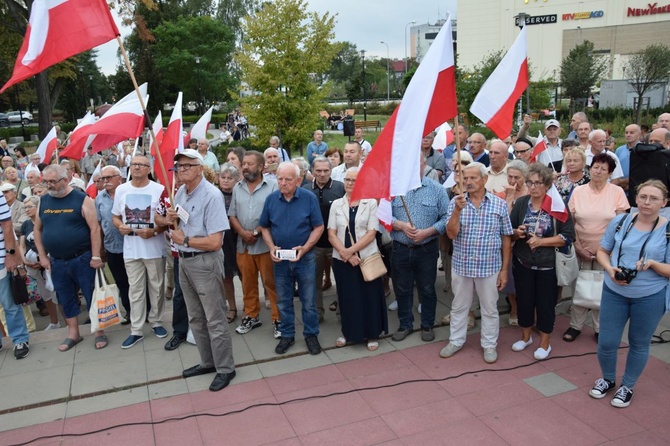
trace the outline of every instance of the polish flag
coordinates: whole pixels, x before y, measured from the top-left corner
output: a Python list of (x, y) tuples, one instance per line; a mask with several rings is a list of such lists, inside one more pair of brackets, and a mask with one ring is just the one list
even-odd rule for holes
[(455, 84), (455, 74), (451, 20), (448, 16), (446, 22), (433, 42), (407, 88), (402, 102), (395, 110), (380, 135), (362, 167), (357, 179), (352, 195), (351, 200), (366, 198), (385, 198), (403, 195), (421, 185), (420, 156), (422, 138), (445, 122), (457, 115), (457, 104)]
[(497, 67), (483, 85), (471, 106), (469, 110), (501, 139), (505, 139), (511, 132), (513, 121), (514, 110), (516, 102), (528, 85), (528, 73), (526, 39), (526, 29), (524, 26), (514, 43)]
[(393, 228), (392, 227), (392, 208), (390, 200), (382, 197), (379, 202), (377, 209), (376, 216), (381, 224), (382, 224), (387, 231), (391, 232)]
[[(162, 115), (161, 111), (159, 111), (153, 123), (152, 127), (153, 133), (156, 138), (156, 142), (159, 147), (163, 139), (164, 133), (163, 125), (162, 120)], [(151, 155), (155, 157), (156, 155), (156, 144), (154, 144), (153, 139), (150, 135), (150, 145)]]
[(94, 135), (89, 135), (85, 138), (80, 136), (84, 130), (89, 128), (96, 120), (96, 116), (89, 111), (80, 121), (73, 131), (70, 137), (68, 146), (60, 153), (60, 157), (65, 158), (69, 158), (79, 160), (83, 157), (88, 147), (96, 136)]
[(49, 164), (54, 153), (59, 143), (57, 136), (56, 127), (54, 126), (42, 141), (37, 149), (36, 153), (40, 155), (40, 162), (43, 163)]
[(174, 157), (178, 150), (180, 153), (184, 148), (184, 144), (182, 132), (183, 123), (182, 118), (182, 92), (179, 92), (168, 126), (164, 133), (162, 141), (160, 145), (160, 155), (167, 174), (167, 178), (165, 178), (159, 165), (155, 165), (155, 171), (156, 177), (159, 183), (165, 186), (166, 190), (171, 190), (172, 181), (173, 177)]
[(564, 202), (555, 185), (552, 185), (545, 195), (541, 208), (543, 210), (558, 220), (564, 223), (568, 220), (568, 213)]
[(531, 155), (530, 160), (531, 163), (536, 162), (541, 153), (547, 150), (547, 145), (545, 140), (541, 132), (542, 131), (540, 131)]
[(0, 93), (4, 92), (7, 88), (32, 76), (61, 61), (114, 39), (120, 35), (105, 0), (33, 0), (26, 33), (15, 63), (12, 76), (2, 88)]
[(98, 193), (98, 190), (93, 180), (94, 177), (101, 175), (101, 168), (102, 162), (99, 162), (96, 167), (90, 178), (88, 183), (86, 187), (86, 193), (90, 198), (95, 199)]
[(211, 120), (213, 107), (210, 107), (208, 111), (194, 124), (189, 133), (184, 139), (184, 146), (192, 138), (198, 139), (198, 140), (207, 138), (206, 134), (210, 124)]
[(454, 133), (452, 128), (448, 122), (444, 122), (436, 131), (436, 135), (432, 147), (438, 152), (442, 153), (444, 148), (454, 142)]
[[(93, 149), (93, 154), (99, 152), (126, 139), (137, 138), (141, 133), (144, 128), (145, 122), (144, 111), (135, 91), (133, 91), (120, 100), (107, 110), (101, 118), (93, 124), (80, 132), (77, 136), (73, 134), (70, 139), (73, 144), (78, 142), (80, 139), (95, 136), (89, 144)], [(138, 87), (146, 105), (149, 99), (147, 92), (147, 84), (145, 83)]]

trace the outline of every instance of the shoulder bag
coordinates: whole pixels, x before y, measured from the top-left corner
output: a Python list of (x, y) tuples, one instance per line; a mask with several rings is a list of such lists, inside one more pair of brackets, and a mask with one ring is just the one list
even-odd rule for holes
[[(360, 264), (360, 268), (364, 281), (371, 282), (381, 277), (388, 272), (384, 264), (382, 256), (379, 252), (377, 252), (363, 259), (361, 257)], [(346, 225), (345, 230), (349, 236), (352, 246), (355, 244), (349, 230), (349, 220), (345, 213)], [(360, 257), (360, 253), (355, 254)]]

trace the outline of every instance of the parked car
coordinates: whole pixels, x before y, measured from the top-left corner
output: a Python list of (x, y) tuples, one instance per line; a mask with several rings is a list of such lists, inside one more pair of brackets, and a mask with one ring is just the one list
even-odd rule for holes
[(7, 115), (9, 119), (10, 123), (19, 123), (23, 122), (23, 124), (27, 124), (32, 122), (33, 118), (32, 114), (26, 111), (8, 111)]
[(8, 127), (10, 124), (9, 117), (6, 115), (8, 114), (0, 113), (0, 127)]

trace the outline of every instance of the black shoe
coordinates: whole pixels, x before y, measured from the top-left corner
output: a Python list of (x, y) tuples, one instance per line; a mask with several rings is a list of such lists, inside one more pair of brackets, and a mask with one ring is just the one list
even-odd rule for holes
[(129, 318), (130, 317), (126, 317), (121, 323), (121, 325), (129, 325), (131, 322)]
[(279, 344), (277, 345), (275, 349), (275, 353), (280, 354), (285, 354), (288, 350), (294, 343), (295, 341), (293, 337), (282, 337), (280, 340)]
[(308, 348), (308, 350), (311, 355), (315, 355), (320, 354), (322, 350), (318, 340), (317, 336), (308, 336), (304, 338)]
[(177, 349), (181, 343), (185, 342), (185, 337), (181, 337), (176, 335), (173, 335), (171, 339), (164, 346), (165, 350), (170, 351)]
[(413, 332), (413, 328), (399, 328), (392, 336), (392, 340), (396, 342), (398, 342), (404, 340), (407, 336)]
[(209, 388), (210, 391), (219, 391), (228, 386), (229, 384), (236, 375), (236, 371), (234, 369), (232, 372), (225, 374), (217, 373)]
[(205, 374), (214, 373), (217, 369), (214, 367), (210, 367), (204, 368), (199, 364), (183, 371), (183, 377), (186, 378), (197, 376)]
[(30, 351), (29, 342), (24, 342), (26, 343), (19, 343), (14, 346), (14, 353), (15, 359), (22, 359), (28, 356)]

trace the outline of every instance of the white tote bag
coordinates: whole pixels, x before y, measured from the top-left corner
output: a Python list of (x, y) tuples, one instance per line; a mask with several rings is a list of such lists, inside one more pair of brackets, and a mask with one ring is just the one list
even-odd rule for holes
[(91, 332), (94, 333), (112, 326), (121, 323), (123, 319), (120, 312), (120, 302), (118, 289), (116, 285), (107, 283), (104, 275), (101, 269), (96, 269), (96, 275), (95, 284), (89, 316), (91, 321)]

